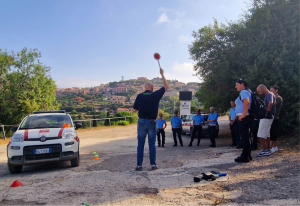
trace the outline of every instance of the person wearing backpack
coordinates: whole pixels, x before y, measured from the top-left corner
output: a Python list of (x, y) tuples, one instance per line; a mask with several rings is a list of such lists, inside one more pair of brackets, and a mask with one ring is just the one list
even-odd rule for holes
[(251, 106), (252, 100), (251, 91), (248, 87), (248, 85), (245, 80), (244, 80), (240, 78), (236, 82), (235, 88), (240, 92), (239, 96), (235, 101), (236, 106), (235, 111), (236, 111), (236, 115), (238, 118), (238, 125), (240, 137), (243, 141), (243, 148), (241, 156), (235, 158), (235, 162), (244, 163), (246, 163), (252, 160), (251, 155), (251, 143), (250, 128), (253, 117), (250, 115), (249, 110)]
[(271, 127), (274, 117), (276, 110), (276, 98), (274, 94), (268, 90), (266, 86), (262, 84), (260, 84), (257, 88), (257, 90), (258, 94), (266, 96), (265, 97), (264, 101), (267, 108), (265, 118), (261, 119), (259, 125), (259, 127), (257, 135), (260, 139), (260, 141), (262, 145), (262, 150), (256, 155), (257, 157), (268, 156), (272, 153), (270, 149), (270, 133)]

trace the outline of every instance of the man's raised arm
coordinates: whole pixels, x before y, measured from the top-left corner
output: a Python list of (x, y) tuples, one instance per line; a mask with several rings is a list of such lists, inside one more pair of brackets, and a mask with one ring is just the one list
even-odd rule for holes
[(160, 68), (160, 73), (162, 77), (165, 90), (167, 90), (169, 87), (167, 82), (164, 76), (164, 72), (162, 68)]

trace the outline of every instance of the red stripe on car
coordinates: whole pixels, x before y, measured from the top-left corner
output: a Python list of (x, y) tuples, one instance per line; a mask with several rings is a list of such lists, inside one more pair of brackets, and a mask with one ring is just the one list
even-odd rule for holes
[(28, 130), (25, 130), (24, 133), (24, 139), (28, 139)]
[(39, 133), (49, 133), (50, 132), (49, 128), (48, 130), (40, 130)]
[(61, 128), (58, 134), (58, 137), (62, 137), (62, 135), (64, 128)]

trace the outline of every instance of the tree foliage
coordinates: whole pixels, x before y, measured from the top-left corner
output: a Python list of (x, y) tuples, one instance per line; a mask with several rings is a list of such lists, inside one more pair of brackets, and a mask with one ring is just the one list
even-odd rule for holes
[(35, 49), (31, 50), (25, 48), (16, 54), (0, 50), (0, 122), (3, 124), (18, 124), (24, 116), (36, 110), (51, 110), (58, 109), (58, 105), (56, 99), (56, 95), (55, 91), (56, 87), (55, 83), (50, 76), (50, 68), (42, 64), (39, 60), (42, 54)]
[(260, 84), (264, 84), (268, 87), (277, 84), (280, 88), (279, 94), (284, 98), (284, 104), (281, 113), (281, 131), (289, 129), (299, 125), (299, 51), (299, 1), (295, 0), (253, 0), (250, 8), (238, 22), (231, 22), (227, 25), (223, 24), (219, 25), (216, 19), (213, 25), (206, 26), (193, 33), (195, 40), (189, 48), (192, 59), (196, 61), (195, 70), (205, 80), (201, 83), (200, 88), (196, 95), (199, 101), (203, 102), (206, 109), (213, 106), (223, 113), (228, 109), (230, 100), (235, 100), (239, 95), (234, 87), (235, 81), (239, 78), (244, 78), (249, 84), (252, 91), (256, 91), (256, 87)]

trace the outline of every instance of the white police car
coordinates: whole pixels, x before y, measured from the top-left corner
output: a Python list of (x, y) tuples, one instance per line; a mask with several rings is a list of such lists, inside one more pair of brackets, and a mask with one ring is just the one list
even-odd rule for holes
[(37, 111), (32, 114), (25, 117), (21, 122), (19, 126), (13, 127), (11, 129), (14, 133), (7, 147), (8, 166), (9, 172), (13, 174), (21, 172), (23, 165), (27, 165), (37, 163), (56, 161), (70, 160), (73, 167), (79, 166), (79, 138), (75, 129), (82, 127), (82, 123), (78, 123), (74, 126), (71, 117), (63, 110), (59, 110), (57, 111)]

